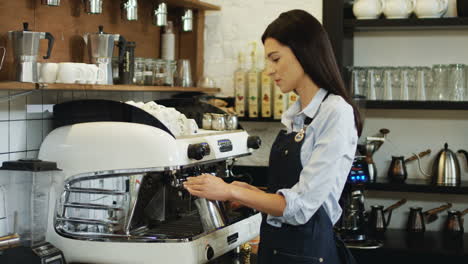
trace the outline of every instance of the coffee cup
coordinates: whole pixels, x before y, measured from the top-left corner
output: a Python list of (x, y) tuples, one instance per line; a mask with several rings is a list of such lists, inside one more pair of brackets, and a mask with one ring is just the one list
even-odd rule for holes
[(66, 83), (70, 84), (77, 83), (82, 83), (85, 78), (86, 74), (85, 71), (82, 65), (81, 67), (79, 63), (59, 63), (57, 75), (57, 83)]
[(95, 83), (100, 82), (104, 81), (105, 76), (103, 70), (98, 68), (98, 66), (94, 64), (77, 63), (78, 67), (80, 67), (83, 71), (84, 75), (82, 79), (78, 81), (78, 83), (83, 84), (97, 84)]
[(38, 63), (39, 81), (39, 82), (48, 83), (55, 83), (57, 79), (57, 74), (59, 66), (57, 63), (42, 63), (41, 62), (40, 67)]

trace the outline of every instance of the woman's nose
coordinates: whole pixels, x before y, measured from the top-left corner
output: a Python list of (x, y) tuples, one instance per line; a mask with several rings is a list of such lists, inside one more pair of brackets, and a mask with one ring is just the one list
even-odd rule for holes
[(271, 63), (267, 63), (266, 66), (266, 71), (267, 75), (272, 76), (275, 72), (275, 70), (272, 64)]

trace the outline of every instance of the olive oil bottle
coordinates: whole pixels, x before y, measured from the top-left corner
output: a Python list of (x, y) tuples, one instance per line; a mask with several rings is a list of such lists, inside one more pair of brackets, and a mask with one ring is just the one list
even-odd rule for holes
[(241, 51), (238, 56), (238, 67), (234, 74), (234, 83), (235, 105), (235, 111), (239, 117), (246, 117), (247, 95), (247, 75), (245, 69), (245, 59), (244, 55)]
[[(273, 106), (272, 99), (273, 99), (272, 94), (273, 83), (272, 79), (268, 74), (267, 68), (265, 66), (264, 69), (261, 73), (261, 117), (266, 118), (271, 118), (272, 116), (272, 104)], [(266, 61), (265, 64), (266, 66)]]
[(251, 42), (252, 48), (250, 55), (251, 63), (249, 71), (247, 72), (248, 88), (248, 116), (251, 118), (258, 118), (259, 114), (259, 106), (260, 84), (259, 77), (260, 73), (257, 68), (257, 62), (256, 64), (257, 54), (257, 42)]

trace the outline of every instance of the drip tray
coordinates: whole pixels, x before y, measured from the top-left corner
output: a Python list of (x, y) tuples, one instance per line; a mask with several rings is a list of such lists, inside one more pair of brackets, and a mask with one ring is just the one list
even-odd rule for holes
[(186, 216), (176, 220), (160, 224), (158, 226), (150, 228), (140, 235), (147, 236), (154, 236), (162, 238), (173, 239), (179, 239), (190, 238), (198, 235), (203, 233), (203, 228), (199, 217), (197, 213), (196, 215)]
[[(201, 223), (199, 213), (199, 212), (184, 216), (182, 218), (170, 221), (164, 223), (160, 223), (150, 228), (145, 230), (137, 234), (140, 236), (152, 236), (157, 237), (163, 239), (185, 239), (194, 237), (203, 233), (204, 232), (203, 227)], [(227, 216), (229, 220), (229, 224), (233, 224), (246, 218), (241, 212), (230, 211)]]

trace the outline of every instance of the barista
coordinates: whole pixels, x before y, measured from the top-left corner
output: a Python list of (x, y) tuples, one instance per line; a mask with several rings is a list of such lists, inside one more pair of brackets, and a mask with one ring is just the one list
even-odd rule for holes
[(328, 36), (321, 24), (310, 14), (301, 10), (292, 10), (282, 14), (268, 26), (262, 37), (267, 59), (267, 70), (283, 93), (295, 92), (301, 98), (283, 114), (282, 119), (285, 129), (280, 132), (272, 147), (269, 162), (268, 191), (266, 192), (248, 184), (240, 182), (226, 183), (220, 178), (207, 174), (189, 178), (184, 186), (191, 194), (213, 200), (234, 201), (264, 213), (260, 231), (259, 264), (288, 263), (354, 263), (354, 259), (341, 241), (333, 232), (333, 226), (339, 218), (342, 211), (338, 202), (352, 164), (358, 139), (362, 126), (357, 108), (352, 103), (341, 78)]

